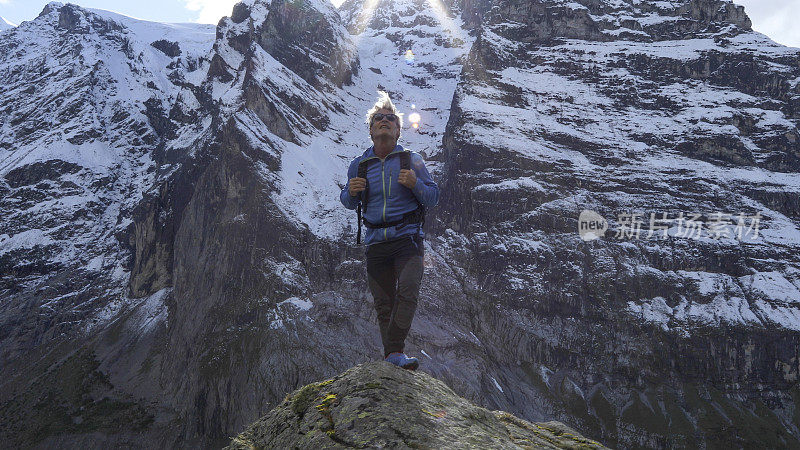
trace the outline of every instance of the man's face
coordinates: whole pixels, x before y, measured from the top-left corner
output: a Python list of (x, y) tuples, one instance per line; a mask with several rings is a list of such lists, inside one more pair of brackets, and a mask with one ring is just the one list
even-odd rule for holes
[[(396, 141), (399, 137), (400, 132), (398, 119), (391, 121), (387, 118), (383, 118), (382, 120), (376, 120), (375, 120), (374, 116), (370, 128), (370, 133), (373, 141), (381, 137), (389, 136)], [(386, 108), (382, 108), (375, 112), (386, 115), (387, 114), (393, 114), (393, 112)]]

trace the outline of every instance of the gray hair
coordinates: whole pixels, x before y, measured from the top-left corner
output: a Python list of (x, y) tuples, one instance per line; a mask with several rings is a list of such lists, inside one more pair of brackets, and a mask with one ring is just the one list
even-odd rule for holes
[(366, 113), (366, 124), (371, 128), (373, 115), (379, 110), (384, 108), (391, 110), (394, 114), (398, 116), (398, 129), (402, 134), (403, 120), (403, 115), (399, 113), (397, 109), (391, 100), (387, 92), (383, 91), (378, 91), (379, 96), (378, 99), (371, 109)]

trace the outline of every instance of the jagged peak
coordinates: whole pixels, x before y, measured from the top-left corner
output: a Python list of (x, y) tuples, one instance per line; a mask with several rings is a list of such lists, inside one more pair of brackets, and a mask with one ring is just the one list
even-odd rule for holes
[(195, 58), (203, 57), (209, 53), (214, 41), (215, 26), (208, 24), (186, 23), (164, 23), (145, 20), (102, 9), (86, 8), (77, 5), (50, 2), (35, 19), (23, 23), (19, 30), (29, 34), (27, 39), (33, 39), (38, 42), (52, 38), (59, 40), (64, 35), (81, 35), (75, 42), (83, 40), (86, 35), (94, 35), (102, 39), (109, 37), (115, 43), (126, 41), (125, 48), (147, 48), (154, 44), (159, 49), (158, 42), (163, 41), (179, 46), (181, 51)]
[[(160, 39), (170, 39), (175, 40), (177, 36), (167, 36), (173, 34), (179, 34), (182, 39), (191, 41), (191, 45), (206, 40), (209, 48), (213, 41), (214, 25), (191, 23), (165, 23), (145, 20), (108, 10), (82, 7), (71, 3), (49, 2), (33, 22), (47, 23), (54, 27), (83, 33), (95, 31), (100, 33), (111, 30), (119, 30), (127, 29), (138, 35), (144, 40), (154, 41)], [(186, 32), (199, 36), (186, 36)]]
[[(60, 8), (64, 6), (64, 3), (52, 1), (45, 5), (43, 9), (36, 18), (50, 14), (54, 11), (56, 11), (60, 9)], [(75, 6), (77, 5), (73, 5), (71, 6)]]
[(403, 370), (382, 360), (358, 365), (330, 379), (306, 385), (287, 395), (284, 401), (232, 440), (228, 449), (262, 448), (320, 448), (332, 445), (363, 448), (404, 447), (447, 448), (585, 448), (604, 449), (603, 445), (582, 435), (560, 422), (531, 423), (504, 411), (490, 411), (462, 398), (443, 382), (424, 372)]
[[(208, 79), (222, 82), (214, 86), (214, 96), (218, 97), (229, 91), (229, 83), (238, 83), (252, 77), (259, 66), (259, 56), (267, 60), (266, 65), (277, 64), (286, 68), (301, 78), (303, 82), (317, 87), (329, 83), (340, 85), (349, 81), (356, 65), (355, 49), (337, 11), (330, 2), (319, 0), (253, 0), (237, 4), (233, 9), (231, 16), (221, 19), (218, 26), (213, 58)], [(261, 79), (265, 75), (255, 77)]]
[(405, 28), (411, 28), (421, 25), (431, 24), (443, 19), (448, 20), (460, 14), (463, 3), (459, 0), (454, 1), (398, 0), (347, 0), (339, 6), (338, 12), (351, 34), (359, 34), (369, 29), (384, 31), (392, 27)]
[(102, 10), (93, 10), (69, 3), (65, 4), (58, 2), (51, 2), (46, 5), (41, 12), (32, 22), (40, 26), (51, 27), (55, 29), (77, 34), (98, 33), (103, 33), (111, 31), (121, 31), (124, 25), (101, 14), (97, 14)]
[[(223, 17), (220, 21), (220, 26), (229, 21), (235, 24), (240, 24), (246, 20), (251, 19), (247, 23), (258, 25), (265, 21), (273, 3), (288, 3), (301, 10), (306, 10), (313, 9), (325, 15), (329, 22), (335, 22), (338, 18), (338, 13), (336, 8), (330, 1), (316, 0), (245, 0), (237, 3), (234, 7), (230, 16)], [(230, 26), (229, 22), (226, 26)]]

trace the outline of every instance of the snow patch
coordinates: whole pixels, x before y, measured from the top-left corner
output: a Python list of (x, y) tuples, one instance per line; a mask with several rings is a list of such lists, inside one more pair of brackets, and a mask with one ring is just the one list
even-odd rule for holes
[(742, 285), (749, 292), (767, 301), (780, 303), (786, 306), (791, 306), (800, 307), (800, 290), (785, 277), (782, 273), (775, 271), (769, 272), (759, 272), (755, 274), (739, 277)]
[(160, 323), (166, 322), (168, 313), (165, 300), (172, 291), (172, 287), (162, 289), (147, 297), (137, 306), (130, 322), (137, 334), (142, 335), (150, 332)]
[(502, 388), (494, 377), (490, 376), (495, 386), (501, 393), (504, 392)]
[(308, 311), (313, 307), (313, 303), (309, 300), (302, 299), (297, 297), (291, 297), (287, 299), (278, 303), (277, 306), (279, 307), (285, 305), (292, 305), (302, 311)]

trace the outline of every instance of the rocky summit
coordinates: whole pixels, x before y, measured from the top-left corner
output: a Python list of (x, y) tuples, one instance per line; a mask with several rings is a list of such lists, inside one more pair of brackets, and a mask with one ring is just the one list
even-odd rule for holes
[[(381, 343), (365, 273), (364, 248), (355, 245), (356, 215), (338, 202), (349, 163), (371, 145), (363, 117), (383, 89), (404, 114), (418, 113), (417, 129), (407, 121), (399, 143), (421, 155), (441, 190), (440, 203), (426, 215), (424, 276), (417, 311), (405, 346), (424, 371), (473, 404), (538, 424), (556, 420), (613, 448), (799, 448), (800, 434), (800, 49), (785, 47), (753, 29), (745, 8), (728, 0), (346, 0), (338, 9), (326, 0), (244, 0), (215, 25), (153, 23), (73, 4), (49, 3), (36, 18), (0, 31), (0, 443), (15, 448), (217, 448), (284, 401), (286, 393), (381, 356)], [(486, 430), (532, 436), (498, 415), (482, 415)], [(420, 418), (444, 424), (461, 413), (434, 403)], [(319, 390), (355, 402), (345, 377)], [(357, 437), (336, 416), (327, 444)], [(397, 375), (433, 388), (441, 385), (421, 373)], [(305, 413), (309, 420), (322, 417), (316, 392)], [(344, 407), (329, 400), (331, 418)]]
[(608, 448), (559, 422), (530, 423), (504, 411), (490, 411), (474, 404), (456, 394), (445, 384), (425, 372), (404, 370), (382, 361), (359, 364), (343, 373), (327, 380), (309, 384), (287, 395), (283, 402), (232, 440), (226, 450), (262, 448), (348, 448), (493, 449), (603, 449)]

